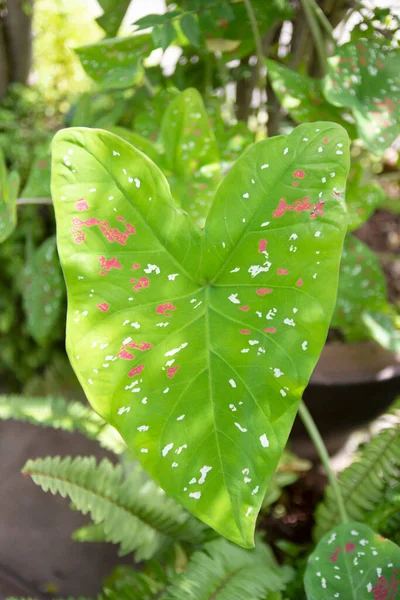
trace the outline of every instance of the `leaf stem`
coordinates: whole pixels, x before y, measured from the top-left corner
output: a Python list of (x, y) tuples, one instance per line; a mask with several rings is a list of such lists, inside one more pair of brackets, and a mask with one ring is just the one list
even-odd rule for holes
[(52, 199), (50, 198), (43, 197), (39, 197), (37, 198), (18, 198), (16, 201), (16, 205), (36, 205), (34, 204), (41, 205), (52, 205)]
[(262, 77), (262, 73), (264, 57), (262, 43), (258, 27), (256, 16), (252, 5), (251, 0), (243, 0), (247, 10), (251, 25), (256, 49), (257, 59), (257, 79), (259, 84), (260, 90), (261, 95), (263, 90), (266, 86), (266, 77)]
[(318, 22), (315, 14), (313, 10), (312, 4), (313, 0), (301, 0), (302, 6), (314, 40), (316, 49), (319, 59), (322, 71), (325, 75), (326, 72), (326, 55), (324, 42)]
[(147, 76), (144, 70), (143, 75), (143, 83), (145, 87), (149, 93), (151, 97), (154, 97), (156, 93), (156, 92), (150, 81)]
[(312, 417), (303, 400), (300, 400), (299, 413), (303, 423), (318, 453), (325, 470), (334, 493), (336, 497), (338, 508), (342, 523), (347, 523), (349, 520), (344, 504), (343, 496), (342, 496), (339, 483), (330, 465), (330, 459), (326, 447), (317, 427)]
[(334, 44), (336, 45), (336, 41), (333, 36), (333, 28), (329, 20), (321, 8), (317, 3), (315, 0), (311, 0), (313, 7), (315, 13), (326, 33)]

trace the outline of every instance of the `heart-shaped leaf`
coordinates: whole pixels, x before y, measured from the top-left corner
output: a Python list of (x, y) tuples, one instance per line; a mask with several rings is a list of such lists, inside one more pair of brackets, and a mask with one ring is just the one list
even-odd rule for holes
[(339, 284), (336, 308), (332, 320), (332, 326), (346, 330), (350, 330), (361, 325), (360, 318), (363, 311), (380, 311), (387, 301), (385, 277), (376, 255), (362, 242), (353, 236), (348, 234), (345, 239), (340, 268)]
[(400, 548), (392, 542), (380, 536), (364, 524), (354, 522), (337, 526), (323, 537), (309, 558), (304, 581), (308, 600), (330, 600), (338, 598), (344, 600), (398, 600), (400, 596)]
[(164, 150), (166, 166), (172, 171), (172, 177), (168, 178), (171, 186), (172, 194), (191, 215), (199, 226), (203, 227), (217, 186), (220, 181), (220, 163), (217, 143), (201, 96), (195, 88), (189, 88), (177, 96), (170, 104), (164, 114), (161, 126), (161, 133)]
[(15, 171), (8, 173), (3, 156), (2, 152), (0, 147), (0, 243), (6, 240), (11, 235), (15, 228), (17, 223), (17, 219), (16, 200), (18, 196), (20, 181), (19, 174)]
[(393, 49), (386, 43), (361, 39), (354, 43), (347, 43), (340, 47), (336, 55), (328, 59), (329, 72), (325, 79), (324, 92), (328, 101), (337, 106), (344, 106), (351, 109), (357, 124), (358, 134), (371, 152), (378, 154), (383, 152), (396, 138), (400, 133), (400, 53), (398, 49)]
[(143, 74), (143, 59), (150, 54), (153, 49), (153, 45), (151, 39), (151, 35), (138, 35), (126, 38), (111, 38), (86, 46), (75, 49), (84, 69), (89, 76), (103, 88), (125, 88), (130, 87), (137, 83), (141, 78)]
[(361, 165), (357, 162), (351, 169), (347, 183), (346, 192), (346, 204), (348, 209), (349, 219), (348, 230), (351, 231), (358, 229), (362, 224), (366, 222), (379, 206), (385, 200), (386, 195), (382, 187), (377, 183), (370, 180), (369, 174), (367, 174), (367, 181), (363, 181), (366, 174)]
[(319, 123), (297, 127), (288, 137), (278, 136), (255, 144), (237, 160), (218, 189), (203, 233), (172, 199), (167, 181), (155, 164), (120, 138), (101, 130), (69, 129), (59, 132), (53, 141), (52, 190), (58, 229), (58, 247), (69, 294), (67, 344), (70, 360), (94, 409), (118, 430), (149, 473), (174, 498), (223, 535), (244, 546), (251, 547), (257, 513), (292, 426), (300, 398), (322, 349), (334, 306), (340, 256), (347, 218), (342, 196), (349, 165), (349, 143), (347, 133), (337, 124)]
[(23, 303), (27, 318), (27, 327), (29, 332), (38, 343), (43, 343), (51, 337), (60, 315), (64, 294), (64, 283), (57, 254), (56, 241), (54, 236), (47, 239), (33, 255), (26, 269), (26, 280), (23, 292)]
[(346, 128), (351, 138), (356, 138), (356, 130), (353, 124), (343, 119), (342, 115), (343, 111), (327, 102), (323, 95), (321, 81), (296, 72), (272, 60), (267, 59), (265, 62), (267, 66), (268, 74), (273, 90), (283, 108), (287, 111), (294, 120), (299, 123), (312, 122), (320, 120), (325, 120), (337, 122)]

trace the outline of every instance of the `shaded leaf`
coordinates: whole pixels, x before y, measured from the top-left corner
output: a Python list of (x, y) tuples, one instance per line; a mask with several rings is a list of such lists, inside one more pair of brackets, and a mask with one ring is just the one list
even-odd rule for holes
[(175, 11), (168, 12), (161, 14), (148, 14), (134, 22), (133, 25), (138, 27), (138, 31), (142, 29), (145, 29), (156, 26), (162, 26), (170, 22), (171, 19), (175, 17), (178, 13)]
[(343, 110), (339, 109), (326, 101), (323, 95), (321, 81), (296, 72), (272, 60), (267, 59), (265, 62), (267, 66), (269, 79), (274, 92), (282, 106), (296, 122), (301, 123), (322, 120), (326, 120), (336, 122), (345, 127), (351, 138), (356, 138), (356, 130), (354, 126), (343, 118)]
[(192, 45), (196, 47), (200, 46), (200, 32), (197, 17), (190, 13), (186, 13), (181, 17), (180, 22), (180, 26), (184, 34)]
[(97, 0), (103, 10), (103, 14), (95, 20), (106, 33), (108, 37), (112, 37), (116, 36), (125, 14), (132, 0)]
[(87, 46), (83, 46), (75, 49), (87, 74), (97, 83), (103, 88), (124, 88), (132, 86), (137, 83), (141, 79), (143, 72), (143, 59), (150, 54), (153, 49), (150, 35), (138, 35), (125, 38), (110, 38)]
[(8, 174), (2, 152), (0, 147), (0, 244), (11, 235), (15, 228), (17, 223), (17, 217), (16, 200), (18, 196), (20, 181), (19, 175), (15, 170)]
[(368, 311), (364, 311), (362, 314), (362, 321), (371, 338), (378, 342), (381, 346), (395, 353), (400, 353), (400, 329), (396, 325), (397, 316), (394, 310), (385, 312), (383, 310), (378, 312)]
[(348, 209), (349, 219), (348, 230), (352, 231), (357, 229), (362, 226), (382, 203), (386, 197), (385, 190), (377, 183), (370, 180), (370, 173), (367, 174), (367, 181), (363, 181), (365, 174), (361, 165), (357, 163), (351, 169), (346, 188), (346, 204)]
[(164, 25), (160, 26), (160, 30), (159, 34), (160, 46), (164, 52), (169, 46), (177, 37), (177, 33), (171, 21), (167, 21)]
[(31, 166), (27, 182), (21, 193), (22, 198), (47, 198), (51, 197), (50, 184), (51, 175), (50, 171), (51, 163), (50, 149), (42, 149), (36, 153), (34, 160)]
[(361, 523), (353, 522), (337, 526), (323, 537), (309, 559), (304, 582), (308, 600), (329, 600), (337, 598), (348, 600), (381, 600), (398, 598), (399, 582), (400, 548), (396, 545), (378, 535), (369, 527)]
[[(142, 464), (170, 495), (223, 535), (244, 546), (251, 546), (257, 513), (292, 426), (300, 398), (323, 347), (334, 304), (340, 252), (347, 221), (342, 195), (349, 166), (347, 133), (337, 124), (321, 123), (297, 127), (290, 136), (270, 138), (254, 145), (240, 157), (218, 188), (203, 233), (171, 198), (168, 184), (159, 169), (151, 161), (120, 138), (99, 130), (70, 129), (57, 133), (53, 146), (52, 187), (57, 220), (59, 251), (68, 289), (69, 310), (67, 344), (70, 360), (93, 407), (118, 430)], [(62, 159), (67, 153), (72, 158), (70, 167)]]
[(344, 106), (351, 109), (357, 124), (358, 135), (365, 143), (368, 149), (375, 154), (379, 154), (389, 147), (400, 133), (400, 51), (392, 48), (387, 44), (374, 40), (359, 40), (355, 43), (350, 42), (339, 47), (336, 55), (328, 59), (329, 71), (325, 79), (324, 92), (328, 101), (337, 106)]
[(55, 236), (47, 239), (33, 255), (26, 269), (25, 277), (26, 277), (23, 293), (23, 303), (25, 312), (27, 316), (27, 328), (31, 336), (39, 343), (43, 343), (52, 338), (54, 326), (58, 321), (63, 304), (64, 292), (64, 282), (57, 253)]

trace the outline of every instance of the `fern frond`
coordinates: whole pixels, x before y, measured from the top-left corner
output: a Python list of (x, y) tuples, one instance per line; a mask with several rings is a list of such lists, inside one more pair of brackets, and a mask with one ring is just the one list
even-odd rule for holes
[(203, 542), (204, 526), (165, 494), (152, 480), (147, 480), (144, 484), (141, 472), (138, 468), (131, 472), (123, 479), (123, 471), (121, 465), (115, 466), (105, 458), (97, 465), (95, 457), (80, 457), (74, 458), (47, 457), (43, 459), (29, 460), (22, 471), (25, 475), (30, 476), (42, 489), (71, 499), (76, 509), (85, 514), (89, 513), (94, 523), (102, 525), (106, 541), (120, 544), (120, 555), (134, 552), (136, 561), (150, 558), (173, 540), (185, 540), (195, 544)]
[(210, 600), (216, 598), (223, 600), (262, 600), (270, 597), (269, 593), (282, 591), (291, 577), (290, 569), (278, 566), (269, 547), (259, 541), (256, 546), (255, 550), (245, 550), (223, 539), (219, 539), (205, 544), (203, 551), (195, 552), (192, 556), (187, 569), (166, 591), (160, 598), (164, 600)]
[(17, 395), (4, 396), (0, 395), (0, 420), (11, 419), (26, 422), (44, 427), (50, 427), (72, 432), (78, 431), (90, 439), (95, 439), (103, 447), (117, 454), (121, 453), (126, 449), (126, 445), (116, 430), (101, 419), (90, 407), (78, 402), (69, 402), (60, 397), (29, 397)]
[(74, 531), (71, 537), (74, 541), (85, 542), (102, 542), (107, 541), (107, 537), (105, 533), (103, 523), (88, 523), (90, 524), (81, 527)]
[[(370, 513), (384, 501), (386, 490), (396, 484), (400, 468), (400, 401), (396, 401), (391, 412), (392, 420), (390, 427), (382, 431), (368, 442), (359, 453), (358, 458), (348, 467), (339, 474), (339, 482), (348, 515), (351, 520), (365, 522)], [(318, 540), (327, 532), (340, 522), (339, 514), (335, 496), (330, 485), (328, 485), (325, 492), (324, 500), (318, 507), (316, 511), (316, 524), (313, 536)]]
[(108, 579), (98, 600), (152, 600), (159, 597), (165, 587), (165, 583), (160, 581), (146, 573), (137, 571), (132, 568), (125, 566), (119, 566)]

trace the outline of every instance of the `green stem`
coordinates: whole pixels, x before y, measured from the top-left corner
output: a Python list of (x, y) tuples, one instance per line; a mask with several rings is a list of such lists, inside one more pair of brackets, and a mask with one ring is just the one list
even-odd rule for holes
[(341, 492), (339, 483), (330, 465), (330, 459), (325, 445), (317, 427), (311, 415), (303, 401), (300, 401), (299, 413), (305, 427), (319, 455), (335, 495), (342, 523), (346, 523), (349, 521), (344, 504), (343, 498)]
[(252, 5), (251, 0), (244, 0), (245, 5), (248, 13), (252, 29), (255, 44), (256, 48), (257, 62), (257, 78), (259, 85), (261, 95), (266, 86), (266, 77), (262, 77), (262, 73), (264, 58), (262, 44), (257, 22), (256, 16)]
[(321, 67), (322, 72), (326, 74), (326, 55), (324, 42), (317, 19), (313, 10), (312, 5), (312, 0), (301, 0), (302, 6), (311, 31), (312, 35), (314, 39), (316, 49), (319, 59)]
[(52, 205), (52, 199), (50, 198), (43, 197), (40, 197), (36, 198), (18, 198), (16, 201), (16, 205)]
[(329, 20), (321, 8), (317, 3), (315, 0), (311, 0), (313, 7), (315, 13), (326, 33), (334, 44), (336, 45), (336, 42), (333, 36), (333, 28)]
[(143, 72), (143, 83), (146, 88), (148, 91), (151, 97), (154, 97), (156, 93), (156, 92), (150, 81), (147, 76), (145, 72)]

